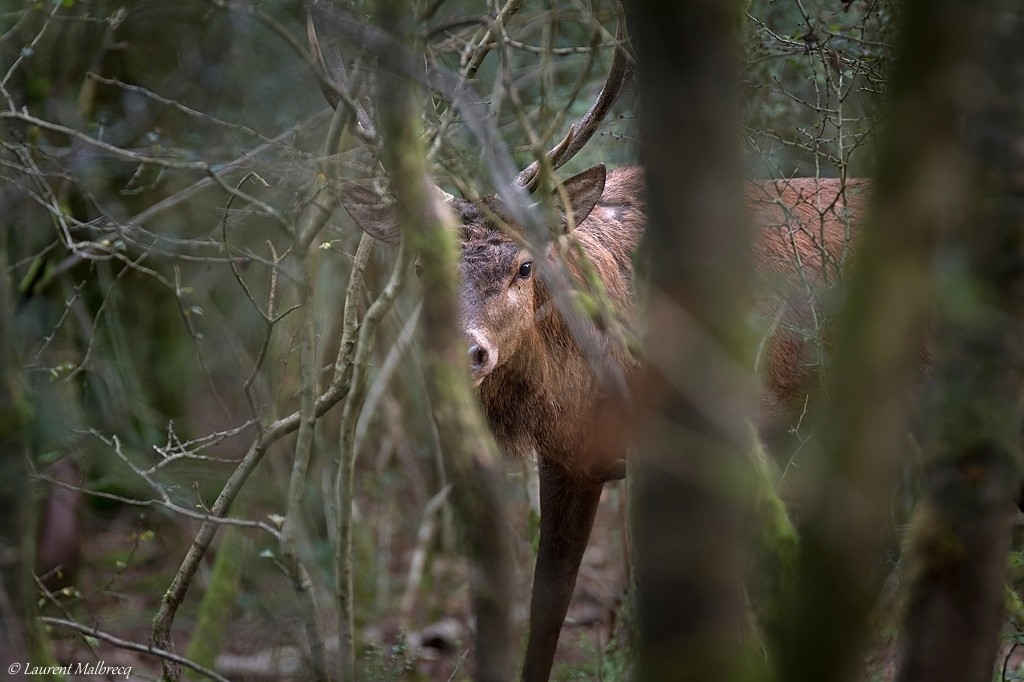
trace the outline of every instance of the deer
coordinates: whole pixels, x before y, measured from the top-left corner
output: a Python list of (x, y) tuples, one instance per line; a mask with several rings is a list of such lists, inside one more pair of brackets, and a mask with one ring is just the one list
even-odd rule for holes
[[(522, 680), (547, 680), (605, 482), (624, 478), (628, 424), (626, 399), (603, 385), (591, 367), (591, 360), (555, 305), (553, 292), (537, 274), (539, 258), (554, 258), (554, 242), (537, 254), (505, 232), (510, 219), (494, 220), (505, 212), (494, 196), (474, 202), (455, 200), (450, 207), (462, 220), (460, 239), (461, 315), (467, 350), (467, 365), (489, 427), (503, 451), (524, 460), (536, 453), (540, 490), (540, 532), (530, 611), (530, 628)], [(571, 233), (596, 271), (611, 302), (623, 320), (631, 320), (633, 311), (631, 251), (638, 245), (644, 228), (643, 177), (638, 168), (607, 169), (599, 164), (563, 182), (577, 225)], [(358, 224), (372, 236), (387, 236), (389, 226), (380, 226), (366, 212), (362, 190), (343, 191), (342, 201)], [(638, 366), (628, 349), (594, 330), (608, 354), (605, 359), (629, 378), (635, 378)], [(581, 271), (569, 264), (577, 284), (583, 284)]]
[[(492, 195), (474, 202), (454, 198), (449, 206), (461, 220), (460, 244), (461, 306), (468, 368), (490, 428), (506, 453), (526, 459), (535, 451), (540, 483), (540, 534), (529, 617), (530, 625), (522, 681), (547, 681), (604, 484), (625, 477), (629, 405), (599, 382), (580, 343), (575, 340), (543, 280), (536, 276), (536, 259), (554, 256), (534, 253), (506, 233), (509, 222), (499, 200)], [(788, 294), (758, 298), (760, 316), (779, 322), (764, 344), (764, 389), (759, 424), (762, 433), (784, 434), (799, 418), (806, 394), (814, 392), (813, 366), (805, 360), (810, 345), (798, 327), (806, 326), (811, 299), (805, 287), (816, 289), (840, 276), (842, 262), (866, 196), (868, 181), (802, 178), (748, 183), (744, 192), (748, 210), (757, 228), (751, 256), (756, 273)], [(608, 171), (600, 164), (564, 180), (563, 187), (578, 223), (572, 234), (592, 264), (617, 311), (626, 321), (634, 322), (632, 251), (639, 245), (646, 224), (644, 171), (631, 165)], [(397, 243), (398, 235), (386, 215), (374, 215), (371, 206), (384, 206), (379, 198), (366, 196), (367, 189), (351, 187), (344, 192), (342, 203), (364, 231), (387, 243)], [(605, 339), (609, 361), (634, 381), (639, 367), (626, 349)]]

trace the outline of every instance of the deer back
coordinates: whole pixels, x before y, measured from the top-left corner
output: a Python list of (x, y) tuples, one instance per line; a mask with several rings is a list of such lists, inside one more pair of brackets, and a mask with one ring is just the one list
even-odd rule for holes
[(746, 202), (755, 227), (751, 258), (757, 281), (757, 308), (766, 325), (757, 366), (763, 382), (760, 424), (762, 431), (770, 441), (796, 423), (811, 398), (820, 393), (820, 370), (832, 346), (831, 320), (834, 312), (834, 286), (855, 262), (858, 225), (864, 214), (870, 183), (865, 179), (797, 178), (747, 183)]

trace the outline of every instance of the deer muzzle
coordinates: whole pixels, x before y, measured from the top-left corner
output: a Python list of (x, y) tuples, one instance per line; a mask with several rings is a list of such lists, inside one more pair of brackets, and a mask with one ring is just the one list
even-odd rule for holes
[(498, 354), (497, 348), (493, 346), (483, 334), (476, 330), (467, 330), (468, 349), (467, 353), (474, 386), (478, 386), (489, 373), (497, 366)]

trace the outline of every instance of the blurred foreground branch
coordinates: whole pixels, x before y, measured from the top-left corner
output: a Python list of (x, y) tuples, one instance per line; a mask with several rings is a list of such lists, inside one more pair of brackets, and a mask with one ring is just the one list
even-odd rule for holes
[(748, 237), (743, 214), (735, 97), (735, 17), (727, 4), (703, 2), (668, 3), (639, 1), (633, 3), (634, 42), (640, 50), (642, 108), (641, 123), (649, 190), (649, 225), (646, 237), (652, 288), (648, 311), (647, 362), (643, 399), (646, 412), (638, 437), (639, 473), (633, 519), (637, 565), (640, 675), (645, 680), (735, 680), (752, 660), (742, 589), (745, 501), (754, 497), (747, 466), (755, 455), (752, 421), (750, 338), (743, 322), (750, 308)]
[[(423, 305), (426, 380), (445, 463), (452, 485), (452, 498), (466, 537), (473, 576), (471, 590), (476, 618), (476, 679), (490, 681), (509, 680), (513, 673), (517, 640), (511, 628), (512, 578), (511, 544), (498, 476), (496, 450), (470, 385), (458, 320), (458, 285), (453, 219), (428, 184), (422, 144), (419, 137), (418, 114), (411, 85), (407, 80), (395, 78), (380, 93), (379, 106), (382, 134), (386, 141), (384, 161), (397, 199), (398, 218), (404, 238), (421, 257), (423, 286), (426, 293)], [(402, 2), (381, 0), (381, 23), (399, 35), (407, 35), (411, 27), (406, 23)]]
[[(1021, 431), (1024, 402), (1024, 93), (1024, 13), (1018, 3), (994, 1), (981, 10), (976, 3), (923, 3), (918, 12), (945, 19), (945, 26), (956, 26), (958, 39), (977, 50), (977, 77), (967, 89), (967, 151), (963, 166), (972, 183), (966, 211), (952, 218), (948, 240), (942, 245), (943, 262), (957, 264), (943, 270), (942, 289), (959, 293), (945, 298), (937, 328), (935, 369), (926, 410), (928, 428), (925, 439), (927, 462), (924, 495), (915, 511), (904, 568), (909, 590), (903, 655), (897, 678), (900, 682), (984, 682), (991, 679), (1003, 623), (1007, 551), (1009, 547), (1015, 495), (1019, 501), (1021, 473)], [(963, 27), (968, 20), (973, 29), (965, 34)]]

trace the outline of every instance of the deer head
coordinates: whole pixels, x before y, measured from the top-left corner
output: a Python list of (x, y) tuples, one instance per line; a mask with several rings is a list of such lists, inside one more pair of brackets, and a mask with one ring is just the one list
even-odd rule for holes
[[(506, 359), (512, 357), (532, 332), (538, 315), (550, 298), (546, 289), (539, 281), (537, 258), (555, 258), (551, 244), (545, 245), (544, 252), (535, 253), (521, 236), (525, 232), (514, 221), (498, 197), (492, 195), (473, 202), (452, 197), (447, 204), (460, 224), (460, 269), (461, 281), (460, 306), (463, 329), (467, 339), (469, 362), (474, 382), (478, 384)], [(566, 180), (554, 194), (553, 203), (557, 206), (564, 193), (569, 207), (555, 212), (556, 227), (552, 234), (565, 234), (588, 217), (603, 193), (606, 174), (604, 165), (597, 165)], [(353, 219), (365, 232), (386, 243), (397, 244), (400, 238), (392, 208), (373, 191), (346, 181), (342, 191), (342, 203)]]
[[(541, 268), (538, 259), (554, 259), (551, 242), (531, 249), (523, 235), (527, 232), (515, 218), (523, 207), (510, 207), (496, 193), (471, 202), (457, 197), (433, 187), (460, 224), (461, 315), (473, 380), (478, 385), (515, 354), (537, 331), (536, 324), (551, 296), (537, 276)], [(622, 44), (624, 36), (620, 20), (613, 60), (604, 87), (592, 107), (542, 159), (534, 162), (516, 176), (512, 185), (519, 190), (505, 196), (526, 196), (537, 189), (543, 166), (555, 171), (571, 159), (594, 134), (614, 104), (625, 80), (627, 58)], [(548, 226), (551, 235), (566, 234), (587, 219), (605, 189), (606, 169), (600, 163), (562, 182), (552, 195), (552, 224)], [(354, 221), (368, 234), (388, 244), (397, 244), (401, 239), (396, 213), (385, 197), (374, 190), (342, 179), (341, 202)], [(331, 106), (338, 106), (347, 76), (343, 64), (328, 42), (323, 48), (317, 34), (321, 31), (312, 17), (309, 36), (314, 51), (334, 85), (322, 88)], [(372, 117), (350, 99), (359, 128), (372, 131)]]

